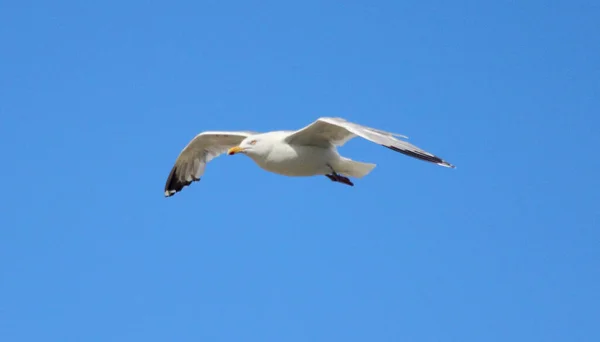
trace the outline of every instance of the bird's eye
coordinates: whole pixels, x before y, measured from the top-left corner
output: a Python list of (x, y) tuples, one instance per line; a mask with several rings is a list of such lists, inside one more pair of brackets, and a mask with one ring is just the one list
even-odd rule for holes
[(257, 141), (255, 140), (251, 140), (253, 141), (249, 142), (250, 145), (255, 145)]

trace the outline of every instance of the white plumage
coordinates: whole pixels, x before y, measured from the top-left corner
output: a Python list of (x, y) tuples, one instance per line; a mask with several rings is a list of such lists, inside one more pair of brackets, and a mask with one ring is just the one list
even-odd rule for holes
[(358, 162), (340, 156), (337, 149), (351, 139), (358, 136), (409, 156), (454, 169), (454, 166), (438, 157), (398, 138), (405, 136), (353, 123), (340, 118), (330, 118), (324, 117), (297, 131), (278, 131), (263, 133), (243, 131), (239, 132), (211, 131), (200, 133), (181, 151), (168, 177), (164, 192), (167, 197), (175, 194), (195, 181), (199, 181), (208, 162), (226, 151), (230, 154), (242, 153), (252, 158), (259, 167), (271, 172), (288, 176), (306, 176), (325, 175), (333, 181), (350, 185), (354, 185), (346, 176), (360, 178), (366, 175), (374, 168), (376, 164)]

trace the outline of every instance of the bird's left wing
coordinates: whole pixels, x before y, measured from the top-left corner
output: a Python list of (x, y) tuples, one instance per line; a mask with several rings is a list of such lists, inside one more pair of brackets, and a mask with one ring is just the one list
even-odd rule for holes
[(247, 137), (255, 132), (225, 132), (209, 131), (203, 132), (194, 137), (180, 153), (175, 162), (167, 179), (165, 186), (164, 193), (166, 197), (170, 197), (195, 181), (199, 181), (204, 172), (206, 164), (211, 160), (221, 154), (225, 153), (227, 149), (238, 145)]
[(340, 146), (344, 144), (349, 140), (358, 136), (396, 151), (412, 157), (437, 164), (442, 166), (454, 168), (454, 166), (438, 157), (405, 141), (397, 139), (397, 137), (407, 138), (406, 136), (377, 129), (350, 122), (341, 118), (334, 118), (322, 117), (309, 125), (297, 131), (291, 133), (286, 138), (287, 144), (294, 144), (326, 147), (331, 145)]

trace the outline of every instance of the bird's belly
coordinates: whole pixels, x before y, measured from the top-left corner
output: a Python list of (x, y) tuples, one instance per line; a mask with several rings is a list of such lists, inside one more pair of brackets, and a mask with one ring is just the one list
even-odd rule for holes
[(332, 160), (338, 156), (336, 152), (330, 149), (308, 146), (294, 146), (285, 145), (273, 150), (266, 158), (260, 161), (256, 161), (259, 166), (265, 170), (281, 175), (292, 176), (310, 176), (326, 174), (331, 172), (328, 165)]

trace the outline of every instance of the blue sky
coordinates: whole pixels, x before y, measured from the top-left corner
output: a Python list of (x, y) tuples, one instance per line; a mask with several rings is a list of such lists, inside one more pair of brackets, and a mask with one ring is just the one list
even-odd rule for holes
[[(0, 244), (0, 340), (5, 341), (530, 341), (598, 341), (600, 309), (600, 220), (597, 146), (600, 105), (600, 6), (594, 1), (305, 1), (301, 2), (187, 1), (158, 2), (0, 1), (0, 144), (3, 157)], [(269, 130), (301, 128), (321, 116), (340, 116), (359, 123), (408, 135), (411, 142), (457, 165), (455, 171), (412, 159), (356, 138), (340, 149), (345, 156), (379, 165), (352, 188), (321, 178), (289, 178), (263, 172), (246, 156), (221, 156), (209, 164), (204, 179), (169, 199), (163, 197), (164, 182), (179, 151), (196, 134), (205, 130)]]

